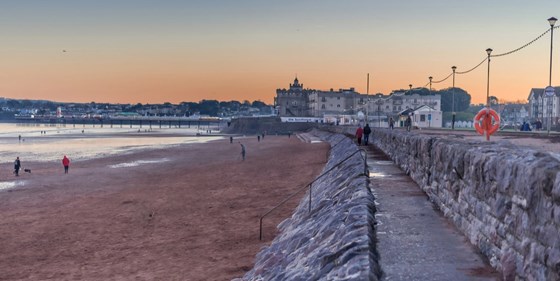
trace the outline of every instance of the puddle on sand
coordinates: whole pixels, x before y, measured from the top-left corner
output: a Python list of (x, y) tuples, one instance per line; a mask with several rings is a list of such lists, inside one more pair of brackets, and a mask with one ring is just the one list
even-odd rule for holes
[(163, 159), (143, 160), (139, 160), (130, 162), (126, 162), (112, 165), (109, 165), (110, 168), (119, 168), (134, 167), (146, 164), (155, 164), (170, 161), (168, 158), (161, 158)]
[(24, 185), (24, 181), (13, 181), (9, 182), (0, 182), (0, 191), (2, 190), (6, 190), (17, 187), (18, 186), (22, 186)]

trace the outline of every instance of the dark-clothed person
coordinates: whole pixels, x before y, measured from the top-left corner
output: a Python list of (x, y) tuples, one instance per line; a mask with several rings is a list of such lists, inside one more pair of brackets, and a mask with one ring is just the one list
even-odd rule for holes
[(241, 147), (241, 154), (243, 162), (245, 160), (245, 156), (246, 152), (245, 147), (244, 145), (240, 143)]
[(411, 130), (412, 122), (411, 118), (412, 117), (408, 116), (405, 122), (405, 124), (407, 131), (410, 131)]
[(371, 127), (370, 129), (369, 124), (366, 124), (366, 125), (363, 130), (363, 135), (364, 143), (367, 147), (369, 140), (369, 136), (371, 133)]
[(14, 162), (14, 174), (17, 176), (19, 176), (19, 172), (21, 165), (21, 163), (19, 158), (18, 156)]

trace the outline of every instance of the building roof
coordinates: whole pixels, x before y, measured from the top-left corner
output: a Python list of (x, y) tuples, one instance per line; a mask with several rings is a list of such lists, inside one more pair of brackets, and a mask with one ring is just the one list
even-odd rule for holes
[[(544, 94), (544, 88), (532, 88), (529, 94), (528, 99), (530, 99), (532, 94), (533, 96), (534, 94), (535, 98), (539, 98), (543, 96)], [(555, 96), (560, 97), (560, 86), (556, 86), (554, 87), (555, 91)]]

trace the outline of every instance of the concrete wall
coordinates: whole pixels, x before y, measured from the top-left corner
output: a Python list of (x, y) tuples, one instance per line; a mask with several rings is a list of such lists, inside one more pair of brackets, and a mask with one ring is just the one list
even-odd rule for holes
[(222, 128), (222, 133), (233, 134), (261, 134), (265, 132), (272, 135), (277, 134), (287, 134), (302, 131), (306, 131), (319, 126), (319, 123), (311, 122), (281, 122), (279, 117), (251, 117), (249, 118), (237, 118), (232, 120), (229, 127)]
[(560, 155), (540, 152), (527, 148), (518, 147), (506, 142), (467, 141), (460, 139), (447, 139), (398, 130), (374, 129), (373, 141), (418, 184), (441, 210), (489, 260), (494, 267), (503, 272), (504, 279), (513, 281), (516, 277), (522, 280), (560, 280)]
[[(268, 247), (263, 248), (257, 256), (254, 267), (241, 280), (378, 280), (380, 273), (375, 243), (374, 215), (376, 210), (372, 193), (368, 186), (368, 179), (365, 174), (363, 160), (358, 152), (338, 167), (329, 172), (315, 183), (312, 190), (312, 212), (308, 210), (308, 194), (306, 194), (290, 218), (284, 221), (278, 226), (279, 234)], [(317, 133), (325, 140), (331, 143), (331, 151), (328, 163), (324, 169), (325, 172), (358, 149), (351, 140), (343, 136), (326, 133)], [(279, 202), (285, 198), (278, 198)]]

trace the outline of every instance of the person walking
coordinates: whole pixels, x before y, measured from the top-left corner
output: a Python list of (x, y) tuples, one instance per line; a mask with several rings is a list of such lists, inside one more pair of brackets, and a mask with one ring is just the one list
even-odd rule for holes
[(355, 135), (357, 139), (357, 140), (359, 147), (361, 144), (361, 142), (363, 134), (363, 130), (361, 126), (361, 124), (356, 131)]
[(244, 145), (241, 143), (240, 142), (241, 149), (241, 153), (242, 159), (244, 162), (245, 158), (246, 150)]
[(69, 167), (70, 163), (70, 160), (65, 154), (62, 160), (62, 162), (64, 169), (64, 173), (67, 174), (68, 174)]
[(16, 160), (14, 162), (14, 174), (17, 176), (19, 176), (19, 172), (21, 165), (21, 163), (19, 157), (16, 157)]
[(390, 117), (389, 122), (389, 127), (392, 131), (394, 127), (394, 121), (392, 117)]
[(230, 144), (233, 143), (233, 138), (231, 135), (229, 139), (230, 139)]
[(410, 115), (409, 115), (406, 120), (405, 123), (406, 129), (409, 133), (410, 132), (412, 124), (412, 121)]
[(370, 129), (369, 124), (366, 124), (366, 125), (363, 130), (364, 138), (364, 144), (367, 146), (369, 142), (369, 136), (371, 133), (371, 127)]

